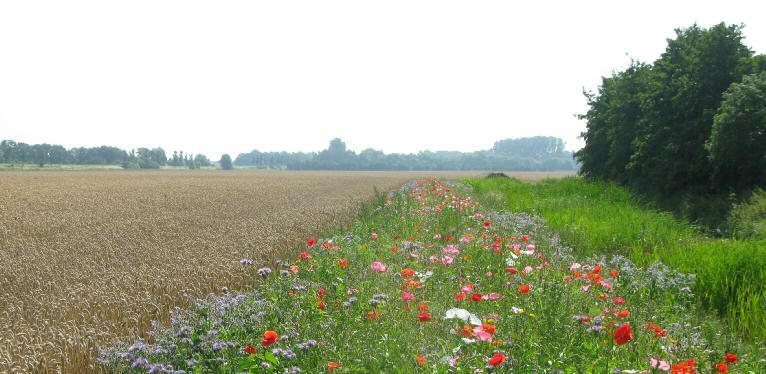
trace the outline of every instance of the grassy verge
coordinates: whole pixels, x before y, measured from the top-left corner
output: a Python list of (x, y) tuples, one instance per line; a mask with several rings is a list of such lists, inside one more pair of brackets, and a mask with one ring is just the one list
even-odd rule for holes
[(726, 353), (736, 370), (764, 371), (763, 351), (739, 345), (736, 335), (728, 332), (716, 317), (696, 312), (690, 277), (665, 267), (640, 268), (627, 259), (619, 256), (606, 261), (597, 257), (574, 255), (534, 216), (485, 209), (460, 187), (432, 180), (409, 184), (400, 193), (376, 199), (353, 224), (325, 239), (308, 239), (305, 247), (267, 268), (253, 269), (246, 258), (240, 266), (253, 277), (253, 291), (244, 294), (213, 296), (197, 302), (195, 308), (175, 311), (168, 326), (157, 326), (149, 340), (105, 348), (100, 361), (111, 370), (133, 372), (395, 372), (562, 372), (573, 373), (651, 370), (653, 358), (656, 366), (696, 367), (706, 373), (723, 364)]
[(696, 274), (695, 292), (702, 304), (719, 312), (737, 329), (757, 342), (766, 338), (766, 243), (760, 241), (716, 239), (705, 237), (687, 223), (675, 219), (671, 214), (647, 209), (623, 188), (607, 183), (591, 182), (578, 178), (567, 178), (559, 180), (547, 180), (536, 184), (524, 183), (511, 179), (495, 179), (473, 180), (469, 182), (487, 203), (503, 206), (513, 211), (534, 213), (544, 217), (548, 225), (559, 232), (564, 242), (583, 254), (593, 253), (622, 254), (639, 264), (645, 266), (657, 261), (685, 272)]

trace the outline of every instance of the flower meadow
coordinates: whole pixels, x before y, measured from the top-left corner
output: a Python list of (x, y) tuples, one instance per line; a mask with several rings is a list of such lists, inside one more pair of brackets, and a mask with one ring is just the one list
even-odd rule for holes
[(100, 362), (108, 369), (121, 372), (180, 373), (227, 372), (275, 373), (324, 372), (449, 372), (654, 373), (763, 372), (766, 368), (762, 353), (738, 340), (717, 318), (702, 311), (694, 301), (693, 288), (696, 278), (658, 263), (640, 268), (624, 257), (579, 256), (537, 217), (500, 211), (487, 211), (472, 197), (469, 186), (431, 179), (412, 181), (394, 193), (380, 197), (348, 227), (324, 238), (308, 238), (302, 248), (267, 267), (255, 267), (256, 260), (244, 259), (236, 264), (252, 282), (251, 292), (237, 294), (223, 293), (196, 301), (193, 308), (174, 310), (167, 327), (156, 323), (147, 340), (102, 348)]

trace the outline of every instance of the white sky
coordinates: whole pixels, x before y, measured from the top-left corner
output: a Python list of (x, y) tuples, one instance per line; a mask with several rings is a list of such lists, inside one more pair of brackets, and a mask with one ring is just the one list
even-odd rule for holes
[(252, 150), (318, 151), (325, 148), (332, 137), (340, 137), (355, 151), (370, 147), (389, 152), (414, 152), (425, 149), (470, 151), (489, 148), (497, 139), (550, 134), (564, 138), (571, 150), (579, 148), (584, 124), (573, 116), (586, 110), (582, 88), (595, 89), (602, 77), (627, 66), (630, 56), (649, 63), (658, 57), (675, 28), (698, 23), (706, 27), (718, 22), (745, 23), (746, 43), (758, 53), (766, 53), (765, 1), (414, 1), (188, 1), (56, 1), (0, 1), (0, 139), (79, 146), (113, 145), (124, 148), (152, 146), (205, 154), (216, 160), (224, 151), (234, 155)]

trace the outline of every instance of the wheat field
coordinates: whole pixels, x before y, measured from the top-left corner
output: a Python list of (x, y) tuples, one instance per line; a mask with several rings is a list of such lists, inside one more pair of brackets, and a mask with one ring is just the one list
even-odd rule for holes
[[(91, 372), (100, 370), (94, 360), (94, 348), (116, 340), (145, 335), (152, 320), (166, 321), (169, 310), (212, 292), (220, 292), (224, 286), (235, 292), (245, 286), (239, 260), (246, 257), (261, 263), (269, 263), (287, 250), (295, 250), (307, 238), (318, 235), (326, 228), (336, 227), (351, 218), (361, 203), (373, 196), (374, 188), (384, 191), (396, 188), (407, 180), (429, 173), (374, 172), (159, 171), (77, 171), (73, 172), (0, 172), (0, 360), (0, 372)], [(550, 174), (523, 173), (516, 176), (525, 179), (536, 179)], [(478, 175), (474, 173), (430, 173), (435, 176)]]

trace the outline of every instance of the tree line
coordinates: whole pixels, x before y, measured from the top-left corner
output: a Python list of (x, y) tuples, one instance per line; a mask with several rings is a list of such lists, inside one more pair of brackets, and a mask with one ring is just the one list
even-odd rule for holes
[(234, 161), (235, 165), (242, 167), (301, 170), (365, 170), (380, 171), (403, 170), (499, 170), (534, 171), (576, 170), (577, 166), (571, 151), (566, 151), (563, 140), (555, 137), (539, 136), (515, 139), (507, 139), (496, 142), (491, 149), (473, 152), (441, 151), (422, 151), (416, 154), (386, 153), (369, 148), (357, 153), (347, 148), (345, 143), (339, 137), (331, 140), (327, 149), (317, 152), (308, 153), (302, 152), (261, 152), (256, 150), (238, 155)]
[(757, 187), (766, 187), (766, 55), (756, 55), (743, 41), (742, 25), (728, 25), (722, 23), (706, 29), (697, 25), (676, 30), (674, 39), (668, 39), (665, 51), (653, 64), (633, 61), (628, 68), (603, 78), (597, 93), (585, 92), (589, 110), (580, 117), (587, 121), (587, 129), (582, 135), (586, 145), (574, 155), (581, 165), (580, 173), (586, 177), (613, 181), (646, 195), (683, 205), (705, 200), (711, 196), (744, 196)]
[(172, 157), (167, 157), (165, 151), (161, 148), (140, 148), (128, 151), (110, 146), (65, 148), (61, 145), (44, 144), (28, 144), (11, 140), (3, 140), (0, 144), (0, 163), (17, 164), (37, 164), (41, 166), (48, 164), (73, 164), (120, 165), (124, 168), (132, 168), (155, 169), (165, 165), (187, 167), (192, 169), (200, 167), (211, 166), (212, 162), (204, 155), (200, 154), (194, 155), (189, 153), (185, 154), (181, 151), (174, 151)]

